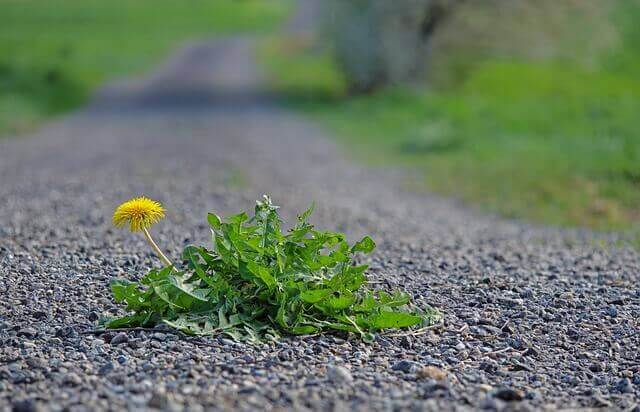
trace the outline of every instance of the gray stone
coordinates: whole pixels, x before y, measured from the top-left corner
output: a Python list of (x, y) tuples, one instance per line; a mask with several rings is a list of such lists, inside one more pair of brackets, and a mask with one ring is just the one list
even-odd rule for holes
[(419, 364), (413, 361), (405, 360), (401, 360), (401, 361), (394, 363), (392, 367), (392, 370), (399, 371), (407, 373), (415, 372), (420, 366)]
[(120, 332), (113, 337), (110, 342), (111, 345), (118, 345), (122, 344), (127, 343), (129, 339), (127, 334), (123, 332)]
[(113, 362), (109, 362), (100, 367), (99, 372), (98, 370), (99, 375), (106, 375), (115, 369), (115, 365)]
[(331, 382), (335, 384), (341, 384), (350, 383), (354, 380), (351, 374), (346, 368), (339, 366), (335, 366), (331, 365), (327, 367), (326, 378)]

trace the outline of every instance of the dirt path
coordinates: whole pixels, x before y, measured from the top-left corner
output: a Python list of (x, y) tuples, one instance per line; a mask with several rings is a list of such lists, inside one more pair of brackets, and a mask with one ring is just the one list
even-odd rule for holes
[[(640, 286), (640, 259), (635, 250), (595, 247), (587, 234), (532, 227), (475, 214), (446, 199), (404, 192), (396, 175), (350, 164), (318, 127), (274, 104), (261, 90), (260, 74), (254, 62), (251, 41), (239, 38), (188, 45), (151, 76), (107, 87), (88, 108), (55, 122), (31, 137), (0, 141), (0, 411), (14, 407), (113, 409), (237, 409), (392, 410), (405, 408), (420, 410), (480, 408), (509, 409), (599, 406), (628, 409), (638, 404), (640, 393)], [(314, 221), (321, 227), (346, 231), (350, 235), (372, 234), (379, 246), (371, 261), (370, 277), (389, 287), (405, 287), (417, 301), (438, 306), (446, 316), (446, 325), (420, 337), (383, 338), (371, 345), (329, 336), (289, 340), (276, 345), (246, 346), (221, 339), (183, 340), (163, 331), (94, 336), (81, 333), (92, 328), (98, 316), (122, 310), (112, 300), (107, 284), (114, 276), (141, 276), (155, 261), (141, 239), (110, 227), (112, 209), (126, 198), (144, 193), (165, 203), (169, 217), (155, 229), (159, 242), (175, 256), (185, 243), (208, 241), (205, 212), (231, 213), (250, 209), (261, 193), (270, 193), (290, 219), (314, 200), (318, 206)], [(419, 372), (429, 364), (445, 370), (448, 378), (440, 383)]]

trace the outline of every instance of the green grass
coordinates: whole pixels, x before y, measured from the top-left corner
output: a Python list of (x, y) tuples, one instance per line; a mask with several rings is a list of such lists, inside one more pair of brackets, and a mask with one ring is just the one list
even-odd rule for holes
[(290, 0), (193, 0), (186, 2), (167, 0), (0, 0), (0, 134), (11, 134), (33, 127), (38, 121), (81, 104), (96, 87), (107, 79), (139, 72), (150, 67), (182, 42), (190, 38), (225, 34), (233, 32), (263, 32), (277, 26), (287, 14), (290, 7)]
[[(638, 230), (638, 206), (640, 202), (640, 131), (638, 124), (640, 105), (640, 51), (636, 50), (640, 31), (631, 23), (621, 48), (613, 51), (601, 68), (589, 70), (567, 62), (490, 57), (474, 63), (474, 69), (457, 85), (431, 90), (389, 90), (361, 97), (347, 97), (344, 80), (332, 59), (310, 47), (292, 47), (288, 40), (266, 42), (260, 53), (273, 78), (273, 86), (289, 97), (289, 102), (326, 125), (351, 148), (354, 156), (375, 164), (396, 164), (418, 170), (422, 177), (420, 185), (505, 215), (558, 225), (581, 226), (604, 230)], [(625, 16), (640, 16), (639, 7), (629, 9)]]

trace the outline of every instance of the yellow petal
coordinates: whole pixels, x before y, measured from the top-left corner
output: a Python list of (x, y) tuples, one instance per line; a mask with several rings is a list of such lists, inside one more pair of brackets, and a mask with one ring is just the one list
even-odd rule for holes
[(140, 231), (153, 225), (162, 219), (165, 211), (160, 203), (142, 196), (125, 202), (116, 208), (113, 217), (113, 224), (117, 227), (124, 227), (128, 225), (132, 232)]

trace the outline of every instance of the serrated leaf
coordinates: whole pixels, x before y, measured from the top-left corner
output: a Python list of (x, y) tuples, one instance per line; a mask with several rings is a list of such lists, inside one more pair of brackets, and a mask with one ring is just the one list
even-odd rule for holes
[(122, 279), (117, 279), (111, 281), (110, 285), (114, 298), (117, 302), (121, 302), (137, 297), (138, 293), (137, 283)]
[(350, 292), (346, 291), (345, 293), (339, 296), (333, 296), (329, 298), (322, 302), (324, 306), (332, 310), (338, 311), (346, 309), (353, 305), (356, 299)]
[(118, 318), (109, 319), (104, 323), (107, 328), (125, 328), (136, 327), (140, 325), (140, 322), (143, 317), (139, 315), (132, 316), (125, 316)]
[(241, 273), (246, 279), (250, 279), (256, 281), (258, 285), (264, 285), (271, 289), (276, 286), (277, 283), (275, 278), (271, 274), (268, 268), (261, 266), (254, 262), (250, 261), (248, 262), (241, 262), (239, 267)]
[(303, 302), (307, 303), (311, 303), (311, 304), (319, 302), (329, 296), (333, 293), (333, 289), (326, 288), (326, 289), (307, 290), (301, 293), (300, 294), (300, 298)]
[(388, 311), (372, 315), (366, 318), (366, 322), (370, 328), (380, 330), (378, 329), (395, 328), (401, 328), (408, 327), (420, 324), (423, 319), (422, 317), (403, 312), (392, 312)]
[(366, 254), (370, 253), (375, 249), (376, 245), (374, 241), (370, 238), (370, 237), (366, 236), (359, 241), (351, 248), (352, 252), (359, 252), (366, 253)]
[(203, 268), (202, 268), (198, 262), (198, 258), (199, 254), (194, 253), (194, 251), (198, 252), (195, 247), (186, 247), (183, 253), (183, 256), (188, 262), (191, 268), (194, 270), (198, 277), (210, 286), (215, 288), (215, 283), (211, 277), (207, 275)]
[(292, 334), (300, 335), (311, 334), (318, 332), (319, 329), (317, 327), (309, 325), (305, 325), (303, 326), (298, 326), (291, 329)]
[(208, 222), (212, 229), (216, 230), (220, 230), (222, 222), (221, 218), (218, 216), (214, 214), (210, 213), (208, 213), (207, 218)]
[(181, 292), (197, 300), (204, 302), (208, 302), (207, 296), (209, 289), (203, 288), (198, 288), (194, 285), (185, 283), (183, 278), (179, 275), (171, 275), (167, 277), (169, 283), (176, 288)]
[(377, 306), (378, 308), (378, 303), (371, 292), (367, 292), (362, 298), (361, 302), (353, 306), (353, 310), (357, 312), (369, 312), (373, 311)]
[(397, 291), (392, 295), (384, 291), (379, 291), (378, 297), (380, 305), (388, 307), (396, 307), (405, 305), (409, 303), (410, 299), (409, 295), (403, 292)]
[(227, 222), (233, 226), (233, 227), (240, 228), (242, 223), (248, 220), (248, 215), (244, 212), (243, 212), (236, 215), (231, 216), (227, 218)]

